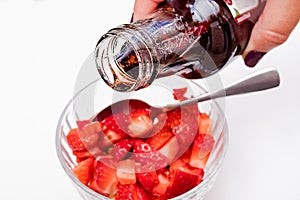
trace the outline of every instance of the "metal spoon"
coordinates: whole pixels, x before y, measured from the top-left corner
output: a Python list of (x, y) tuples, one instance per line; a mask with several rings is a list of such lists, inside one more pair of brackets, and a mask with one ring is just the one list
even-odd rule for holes
[(136, 99), (128, 99), (117, 102), (107, 107), (98, 113), (96, 117), (98, 121), (101, 121), (109, 116), (113, 114), (120, 113), (126, 113), (131, 112), (139, 108), (150, 108), (150, 118), (153, 119), (162, 113), (170, 111), (178, 108), (205, 101), (222, 97), (227, 96), (249, 93), (273, 88), (279, 86), (280, 82), (279, 72), (274, 67), (270, 67), (265, 69), (259, 70), (241, 79), (231, 83), (222, 88), (202, 94), (199, 96), (180, 102), (172, 104), (167, 105), (162, 107), (155, 107), (150, 105), (143, 101)]

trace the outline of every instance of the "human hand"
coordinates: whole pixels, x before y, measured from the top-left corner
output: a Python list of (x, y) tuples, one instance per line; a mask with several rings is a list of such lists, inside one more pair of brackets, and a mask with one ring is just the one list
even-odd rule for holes
[[(274, 48), (284, 43), (288, 38), (291, 33), (298, 23), (300, 19), (300, 0), (268, 0), (265, 8), (257, 23), (255, 25), (252, 32), (248, 45), (243, 53), (243, 57), (246, 65), (250, 67), (255, 66), (260, 59), (268, 52)], [(145, 18), (148, 15), (153, 12), (159, 3), (164, 0), (135, 0), (134, 9), (133, 21)]]
[(284, 43), (288, 38), (291, 33), (298, 23), (300, 19), (300, 0), (268, 0), (265, 7), (263, 12), (260, 17), (258, 21), (255, 25), (252, 31), (250, 39), (246, 48), (243, 53), (243, 57), (247, 66), (251, 67), (255, 66), (260, 59), (268, 52), (274, 48)]

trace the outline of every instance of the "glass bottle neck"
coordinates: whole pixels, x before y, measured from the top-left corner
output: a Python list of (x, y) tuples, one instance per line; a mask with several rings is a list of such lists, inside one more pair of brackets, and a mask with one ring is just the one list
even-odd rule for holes
[(113, 89), (119, 91), (133, 91), (147, 86), (153, 82), (158, 73), (158, 64), (157, 53), (155, 48), (148, 48), (152, 45), (152, 39), (142, 31), (138, 31), (137, 27), (133, 25), (123, 25), (111, 30), (100, 39), (95, 50), (95, 57), (97, 68), (103, 80)]

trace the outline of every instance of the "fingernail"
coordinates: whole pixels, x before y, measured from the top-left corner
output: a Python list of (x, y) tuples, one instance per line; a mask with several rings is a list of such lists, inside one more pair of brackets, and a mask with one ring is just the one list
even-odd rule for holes
[(254, 67), (261, 59), (266, 53), (267, 52), (251, 51), (246, 55), (246, 56), (244, 60), (246, 65), (249, 67)]
[(130, 23), (134, 22), (133, 21), (134, 14), (133, 12), (130, 20)]

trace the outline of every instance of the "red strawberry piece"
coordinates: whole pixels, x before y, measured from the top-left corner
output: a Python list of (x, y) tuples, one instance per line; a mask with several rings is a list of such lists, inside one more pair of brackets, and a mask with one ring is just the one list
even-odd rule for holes
[(142, 187), (138, 185), (136, 185), (136, 189), (137, 197), (139, 200), (152, 200), (150, 197)]
[(167, 121), (167, 127), (169, 127), (172, 129), (179, 126), (185, 125), (193, 127), (197, 127), (198, 124), (197, 123), (198, 115), (195, 115), (194, 112), (189, 109), (185, 108), (178, 109), (171, 111), (167, 113), (167, 118), (166, 123)]
[(123, 139), (114, 144), (114, 146), (110, 154), (116, 161), (120, 161), (121, 160), (128, 155), (133, 147), (133, 140), (127, 139)]
[(136, 182), (135, 165), (135, 161), (130, 159), (126, 159), (128, 160), (123, 160), (118, 163), (116, 174), (118, 179), (119, 183), (123, 185), (128, 184), (135, 184)]
[(167, 121), (167, 127), (170, 127), (172, 129), (177, 126), (180, 125), (181, 121), (182, 117), (183, 118), (181, 114), (181, 109), (178, 109), (171, 111), (167, 113), (167, 118), (166, 123)]
[(77, 158), (76, 157), (78, 163), (79, 162), (80, 162), (90, 157), (96, 158), (104, 156), (106, 156), (104, 152), (97, 147), (95, 147), (88, 150), (84, 151), (73, 151), (73, 153)]
[(224, 0), (226, 4), (227, 3), (228, 5), (232, 5), (232, 0)]
[(212, 134), (212, 122), (209, 116), (210, 115), (204, 114), (206, 113), (202, 113), (199, 115), (198, 128), (198, 132), (201, 134)]
[(67, 141), (69, 145), (73, 151), (86, 151), (86, 148), (81, 139), (78, 133), (78, 129), (76, 127), (75, 129), (71, 129), (68, 134), (67, 137)]
[(90, 186), (92, 189), (101, 194), (104, 194), (109, 196), (113, 195), (116, 187), (118, 183), (117, 177), (116, 176), (116, 172), (115, 168), (109, 165), (109, 159), (105, 160), (106, 159), (101, 159), (103, 160), (98, 161), (96, 166), (91, 185)]
[[(138, 181), (148, 193), (151, 193), (152, 189), (159, 183), (158, 176), (153, 166), (151, 165), (147, 166), (143, 165), (145, 166), (140, 166), (144, 169), (137, 171), (136, 176)], [(143, 172), (138, 172), (141, 171)], [(138, 169), (140, 169), (139, 167)]]
[(180, 169), (176, 171), (174, 177), (171, 182), (167, 189), (166, 188), (166, 193), (165, 193), (167, 198), (173, 198), (182, 194), (190, 190), (196, 186), (197, 186), (199, 176), (195, 175), (196, 174), (189, 173)]
[(123, 113), (118, 113), (118, 114), (110, 116), (101, 122), (104, 135), (105, 136), (101, 138), (101, 146), (102, 148), (106, 148), (110, 146), (114, 143), (115, 143), (121, 139), (126, 138), (128, 138), (128, 126), (129, 120), (128, 116)]
[(130, 136), (135, 138), (142, 137), (148, 134), (152, 131), (153, 127), (153, 124), (151, 119), (150, 118), (149, 114), (150, 110), (148, 109), (139, 109), (134, 111), (129, 115), (130, 121), (128, 127), (128, 128), (130, 132)]
[(84, 127), (78, 128), (78, 132), (79, 136), (83, 143), (87, 148), (91, 148), (95, 146), (97, 144), (99, 137), (99, 135), (102, 130), (101, 124), (98, 122), (92, 122), (90, 123), (85, 125)]
[(190, 161), (190, 165), (196, 167), (200, 167), (199, 164), (202, 164), (204, 159), (207, 157), (213, 148), (214, 144), (214, 137), (213, 139), (212, 135), (206, 134), (198, 134), (195, 139), (193, 144), (191, 156)]
[(166, 144), (165, 143), (161, 149), (159, 149), (159, 152), (167, 158), (168, 158), (169, 162), (169, 163), (173, 162), (176, 157), (176, 155), (177, 155), (180, 148), (179, 146), (178, 139), (176, 137), (172, 137)]
[(179, 159), (181, 159), (183, 162), (188, 163), (189, 163), (191, 155), (191, 148), (188, 148), (181, 156)]
[(209, 155), (211, 154), (206, 154), (208, 155), (203, 158), (193, 158), (191, 157), (189, 164), (194, 167), (204, 169), (209, 158)]
[(146, 143), (141, 140), (138, 139), (134, 141), (134, 149), (133, 149), (135, 161), (143, 165), (153, 165), (155, 169), (159, 169), (164, 167), (168, 165), (168, 159), (158, 151), (153, 151), (149, 144)]
[(161, 148), (173, 135), (169, 128), (164, 128), (150, 137), (146, 139), (146, 143), (148, 143), (153, 150), (157, 150)]
[(177, 160), (171, 164), (169, 168), (169, 172), (172, 177), (176, 174), (175, 173), (178, 169), (182, 169), (182, 168), (186, 167), (186, 163), (181, 159), (179, 159)]
[(93, 172), (93, 168), (94, 160), (93, 158), (89, 158), (81, 162), (76, 166), (72, 170), (75, 175), (83, 184), (87, 185), (89, 182), (91, 178)]
[(161, 174), (158, 175), (159, 183), (159, 184), (154, 187), (152, 193), (155, 196), (161, 196), (163, 197), (165, 195), (166, 191), (170, 184), (170, 180), (168, 178)]
[(136, 185), (134, 184), (129, 184), (125, 185), (119, 184), (117, 186), (117, 191), (116, 195), (115, 200), (143, 200), (141, 199), (140, 199), (138, 194), (137, 193)]
[(185, 95), (187, 91), (187, 87), (183, 88), (173, 89), (173, 96), (175, 100), (179, 100), (182, 101), (188, 99), (183, 95)]
[(198, 123), (197, 118), (198, 120), (198, 114), (196, 115), (192, 113), (188, 110), (188, 109), (184, 108), (183, 109), (179, 109), (168, 113), (168, 117), (167, 122), (168, 120), (172, 129), (172, 132), (176, 137), (179, 143), (178, 156), (182, 155), (189, 147), (193, 142), (196, 135), (197, 135), (198, 129)]
[(67, 136), (67, 141), (73, 151), (84, 151), (87, 149), (85, 148), (90, 148), (94, 146), (98, 141), (99, 137), (99, 132), (101, 132), (101, 126), (98, 122), (94, 122), (92, 123), (86, 124), (84, 127), (76, 129), (71, 129)]
[(181, 125), (177, 126), (174, 127), (172, 131), (173, 133), (177, 138), (181, 146), (180, 151), (182, 155), (192, 143), (193, 142), (195, 137), (197, 134), (197, 124), (196, 120), (192, 120), (191, 118), (191, 123), (182, 123)]

